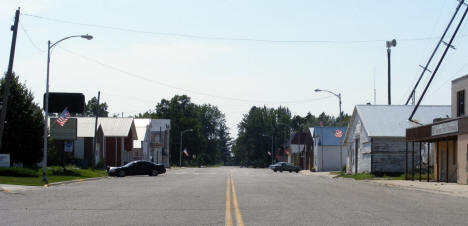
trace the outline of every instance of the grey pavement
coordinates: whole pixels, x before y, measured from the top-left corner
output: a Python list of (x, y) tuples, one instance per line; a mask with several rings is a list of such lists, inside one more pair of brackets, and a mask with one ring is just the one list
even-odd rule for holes
[[(421, 191), (416, 191), (350, 180), (316, 177), (293, 173), (275, 173), (266, 169), (258, 169), (227, 167), (217, 168), (192, 168), (172, 169), (166, 174), (155, 177), (141, 176), (118, 178), (107, 178), (30, 190), (20, 190), (13, 192), (0, 192), (0, 225), (225, 225), (226, 209), (226, 188), (228, 175), (231, 174), (235, 188), (239, 210), (245, 225), (468, 225), (468, 199)], [(233, 207), (231, 207), (234, 226), (237, 218)]]

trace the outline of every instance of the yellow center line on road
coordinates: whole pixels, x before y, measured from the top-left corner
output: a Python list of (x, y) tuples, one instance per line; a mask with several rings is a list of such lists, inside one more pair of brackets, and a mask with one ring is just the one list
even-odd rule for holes
[(231, 185), (230, 179), (230, 175), (229, 174), (227, 181), (226, 199), (226, 211), (225, 220), (226, 226), (232, 226), (233, 224), (232, 219), (231, 206), (230, 197), (231, 193), (230, 189)]
[(238, 226), (244, 226), (244, 224), (241, 213), (240, 212), (239, 207), (235, 190), (235, 186), (233, 181), (232, 179), (232, 175), (230, 175), (231, 184), (232, 188), (233, 203), (235, 211), (236, 221)]

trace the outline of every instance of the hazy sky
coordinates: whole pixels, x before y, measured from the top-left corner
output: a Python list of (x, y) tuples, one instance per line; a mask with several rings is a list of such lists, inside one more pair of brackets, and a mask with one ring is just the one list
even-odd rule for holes
[[(225, 114), (233, 136), (237, 135), (237, 124), (253, 105), (265, 105), (269, 107), (287, 106), (295, 114), (304, 115), (308, 112), (318, 114), (324, 111), (333, 115), (338, 115), (338, 100), (325, 93), (314, 93), (316, 87), (343, 93), (343, 112), (351, 113), (355, 105), (373, 102), (374, 74), (377, 91), (377, 104), (387, 104), (387, 64), (385, 40), (397, 39), (398, 45), (392, 51), (392, 104), (403, 104), (421, 71), (418, 65), (425, 64), (456, 7), (458, 1), (434, 0), (351, 1), (347, 0), (259, 1), (210, 0), (188, 1), (108, 1), (82, 0), (78, 1), (40, 0), (23, 1), (3, 0), (0, 9), (0, 70), (7, 71), (11, 37), (11, 30), (15, 8), (21, 7), (20, 27), (18, 37), (14, 70), (33, 92), (38, 103), (42, 104), (42, 96), (45, 90), (47, 40), (56, 41), (66, 36), (89, 33), (94, 36), (94, 40), (72, 39), (63, 42), (52, 53), (51, 64), (50, 91), (81, 92), (89, 99), (101, 91), (103, 100), (109, 104), (109, 111), (127, 116), (151, 109), (163, 98), (170, 98), (176, 94), (188, 94), (196, 104), (210, 103), (219, 107)], [(449, 52), (423, 103), (428, 104), (450, 104), (450, 80), (468, 73), (467, 28), (463, 25), (454, 43), (457, 49)]]

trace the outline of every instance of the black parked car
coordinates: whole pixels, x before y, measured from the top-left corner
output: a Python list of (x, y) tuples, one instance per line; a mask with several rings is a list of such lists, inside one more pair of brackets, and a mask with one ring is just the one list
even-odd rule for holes
[(278, 162), (278, 163), (270, 165), (269, 169), (270, 168), (275, 172), (279, 171), (280, 172), (286, 171), (293, 172), (293, 171), (297, 173), (300, 171), (300, 168), (297, 167), (289, 163), (285, 162)]
[(158, 174), (162, 174), (166, 172), (164, 165), (160, 164), (156, 164), (152, 162), (139, 160), (141, 161), (133, 161), (123, 166), (119, 167), (107, 167), (107, 172), (109, 176), (117, 176), (122, 177), (128, 175), (144, 175), (157, 176)]

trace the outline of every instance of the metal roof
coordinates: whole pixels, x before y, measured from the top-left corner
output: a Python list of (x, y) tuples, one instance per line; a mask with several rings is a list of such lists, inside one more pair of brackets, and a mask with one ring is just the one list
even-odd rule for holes
[[(314, 127), (309, 129), (314, 138), (319, 138), (319, 142), (318, 144), (322, 146), (336, 146), (341, 145), (344, 139), (346, 132), (347, 128), (345, 127)], [(341, 130), (342, 132), (342, 137), (338, 139), (335, 135), (335, 131), (337, 130)]]
[(127, 137), (131, 131), (132, 133), (133, 131), (132, 135), (133, 141), (138, 139), (135, 126), (133, 120), (133, 118), (99, 118), (99, 120), (98, 121), (105, 137)]
[(141, 142), (145, 139), (145, 135), (147, 130), (147, 126), (151, 123), (151, 119), (145, 118), (137, 118), (139, 119), (134, 119), (135, 126), (138, 139), (133, 141), (133, 148), (141, 148)]
[[(369, 137), (405, 137), (406, 133), (406, 129), (416, 126), (417, 124), (408, 120), (409, 117), (415, 106), (409, 105), (356, 105), (352, 117), (348, 126), (348, 131), (350, 131), (349, 125), (352, 126), (356, 117), (360, 118), (363, 126)], [(423, 105), (418, 108), (413, 120), (421, 124), (427, 124), (432, 123), (434, 118), (445, 118), (451, 115), (451, 105)], [(346, 132), (346, 139), (348, 135)]]

